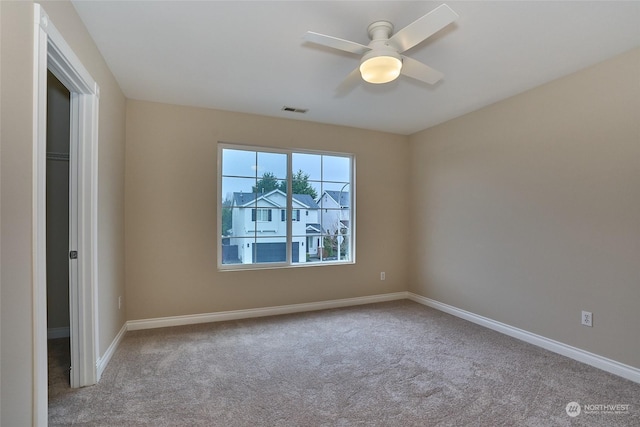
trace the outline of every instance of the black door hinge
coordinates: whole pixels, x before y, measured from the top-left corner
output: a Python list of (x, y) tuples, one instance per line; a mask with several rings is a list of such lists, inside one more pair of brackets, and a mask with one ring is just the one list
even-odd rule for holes
[(77, 259), (78, 257), (78, 252), (76, 251), (70, 251), (69, 255), (70, 259)]

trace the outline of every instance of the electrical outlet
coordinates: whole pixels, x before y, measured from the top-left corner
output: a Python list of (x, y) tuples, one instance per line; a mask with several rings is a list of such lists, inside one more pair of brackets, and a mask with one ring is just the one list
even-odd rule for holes
[(380, 280), (385, 280), (386, 278), (385, 272), (380, 272)]
[(118, 309), (121, 309), (122, 305), (122, 298), (120, 295), (118, 298)]
[(582, 325), (588, 326), (591, 327), (593, 326), (592, 321), (593, 323), (593, 319), (592, 312), (584, 311), (582, 311), (582, 317), (581, 315), (582, 322), (581, 320)]

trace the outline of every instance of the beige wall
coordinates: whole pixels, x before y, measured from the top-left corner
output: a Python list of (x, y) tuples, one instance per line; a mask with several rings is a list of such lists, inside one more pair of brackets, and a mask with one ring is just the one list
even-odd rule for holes
[[(410, 291), (640, 368), (640, 342), (638, 338), (640, 285), (640, 50), (636, 50), (410, 137), (412, 195), (413, 269)], [(581, 310), (593, 311), (594, 328), (580, 326)]]
[[(1, 426), (31, 426), (33, 396), (32, 355), (32, 230), (32, 136), (33, 2), (7, 2), (1, 1), (1, 7), (1, 134), (1, 210), (1, 275), (1, 377), (2, 411)], [(99, 332), (99, 355), (103, 354), (125, 322), (124, 310), (117, 310), (117, 296), (124, 293), (124, 143), (125, 99), (118, 86), (72, 6), (69, 2), (46, 2), (43, 7), (57, 28), (100, 87), (99, 124), (98, 244)]]
[(32, 254), (31, 236), (32, 136), (32, 56), (33, 8), (31, 3), (9, 2), (1, 1), (0, 6), (1, 55), (0, 90), (0, 113), (1, 127), (0, 134), (1, 192), (0, 256), (1, 265), (1, 347), (0, 383), (2, 426), (31, 426), (32, 390), (32, 364), (31, 267)]
[[(408, 146), (406, 137), (356, 129), (212, 110), (133, 101), (127, 103), (126, 185), (126, 247), (127, 319), (140, 319), (282, 305), (370, 295), (406, 290), (408, 276), (406, 227)], [(246, 143), (278, 147), (323, 150), (354, 153), (356, 158), (357, 202), (357, 264), (349, 265), (232, 272), (218, 272), (216, 262), (217, 141)], [(379, 271), (386, 271), (386, 281), (379, 281)]]

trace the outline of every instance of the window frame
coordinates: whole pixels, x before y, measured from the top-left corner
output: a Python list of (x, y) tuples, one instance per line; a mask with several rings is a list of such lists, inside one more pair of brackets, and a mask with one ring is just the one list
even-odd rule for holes
[[(292, 220), (294, 222), (301, 222), (301, 215), (300, 213), (301, 209), (297, 208), (299, 209), (293, 209), (293, 213)], [(288, 216), (287, 213), (287, 209), (280, 209), (281, 214), (280, 217), (280, 221), (283, 222), (287, 221)], [(305, 216), (308, 216), (308, 212), (307, 210), (307, 215)]]
[[(257, 208), (251, 208), (252, 215), (252, 219), (251, 222), (272, 222), (273, 214), (272, 215), (272, 210), (267, 208), (259, 208), (255, 207)], [(263, 218), (266, 216), (266, 219)]]
[[(217, 215), (216, 219), (217, 241), (216, 255), (218, 271), (235, 271), (273, 269), (308, 267), (350, 265), (356, 263), (356, 208), (355, 204), (356, 172), (356, 159), (353, 153), (262, 146), (237, 143), (217, 142), (217, 170), (216, 174), (217, 184)], [(222, 192), (223, 178), (223, 149), (268, 153), (285, 154), (287, 158), (287, 187), (285, 220), (286, 224), (285, 261), (279, 262), (223, 263), (223, 240), (230, 236), (223, 236), (222, 230), (223, 224), (222, 214), (224, 199)], [(349, 179), (349, 234), (348, 259), (333, 260), (324, 258), (317, 261), (296, 262), (292, 260), (292, 245), (295, 241), (293, 233), (293, 223), (298, 222), (304, 222), (309, 213), (302, 215), (299, 208), (293, 209), (292, 183), (295, 173), (293, 169), (293, 154), (303, 154), (341, 157), (349, 159), (350, 170)], [(325, 183), (343, 182), (320, 179), (311, 181), (318, 183), (320, 188), (317, 200), (313, 199), (319, 204), (323, 194), (322, 188)], [(328, 235), (323, 233), (312, 238), (323, 242)], [(299, 250), (307, 252), (308, 239), (303, 242)], [(255, 206), (255, 223), (259, 222), (257, 211), (263, 209)], [(272, 221), (277, 221), (281, 217), (274, 212), (272, 216)], [(252, 242), (247, 238), (248, 243), (258, 243), (260, 239), (254, 236)], [(296, 209), (300, 215), (299, 221), (294, 218)], [(323, 210), (319, 205), (318, 214)], [(241, 176), (227, 175), (231, 178)], [(256, 180), (260, 178), (256, 172)], [(241, 178), (250, 178), (245, 175)]]

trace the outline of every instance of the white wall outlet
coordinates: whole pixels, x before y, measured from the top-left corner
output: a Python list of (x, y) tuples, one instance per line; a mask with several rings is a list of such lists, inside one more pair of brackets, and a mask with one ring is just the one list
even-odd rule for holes
[(118, 309), (121, 309), (122, 305), (122, 296), (119, 296), (118, 299)]
[(592, 321), (593, 323), (593, 317), (592, 312), (584, 311), (582, 311), (581, 320), (582, 325), (588, 326), (591, 327), (593, 326)]
[(380, 272), (380, 280), (384, 281), (386, 278), (385, 272)]

